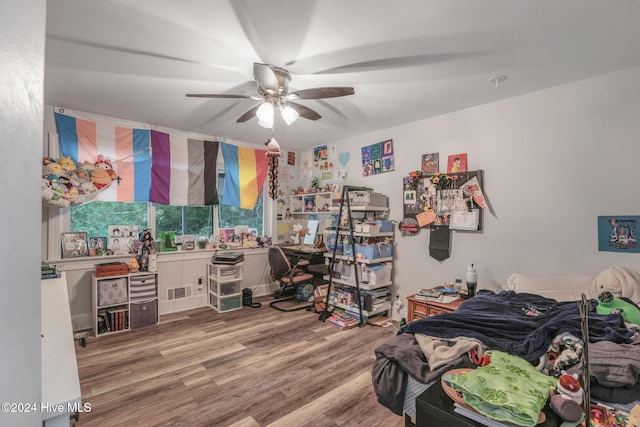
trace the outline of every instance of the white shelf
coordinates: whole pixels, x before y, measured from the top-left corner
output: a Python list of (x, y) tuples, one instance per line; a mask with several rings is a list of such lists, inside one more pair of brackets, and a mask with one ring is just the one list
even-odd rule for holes
[[(336, 255), (335, 258), (338, 259), (361, 263), (366, 264), (376, 264), (385, 262), (389, 262), (393, 260), (393, 257), (386, 257), (371, 259), (365, 259), (361, 258), (354, 260), (354, 258), (350, 256)], [(330, 250), (329, 252), (322, 254), (328, 258), (333, 258)]]
[[(391, 305), (390, 301), (385, 301), (377, 306), (372, 310), (368, 311), (363, 309), (361, 314), (368, 317), (372, 316), (376, 314), (382, 313), (391, 309)], [(358, 312), (359, 308), (355, 305), (351, 305), (335, 302), (330, 305), (354, 312)]]
[[(365, 290), (373, 290), (385, 287), (391, 286), (393, 282), (389, 281), (373, 284), (360, 282), (360, 289)], [(356, 287), (355, 282), (351, 281), (347, 281), (333, 277), (332, 282), (335, 283), (340, 284), (345, 286)], [(329, 275), (325, 275), (323, 278), (326, 280), (329, 280)]]
[[(97, 277), (93, 274), (92, 293), (92, 320), (94, 336), (98, 337), (125, 332), (136, 328), (159, 323), (158, 298), (158, 272), (137, 272), (124, 275)], [(119, 320), (124, 323), (121, 329), (113, 330), (114, 325), (110, 326), (112, 330), (108, 331), (100, 331), (99, 324), (99, 315), (109, 315), (108, 310), (125, 312)], [(102, 286), (107, 286), (117, 281), (119, 287), (123, 287), (123, 298), (117, 301), (100, 304), (100, 290)]]
[[(388, 207), (363, 206), (362, 206), (351, 206), (351, 211), (354, 212), (360, 212), (369, 211), (382, 212), (389, 211)], [(330, 212), (338, 212), (339, 210), (339, 205), (334, 205), (329, 208)], [(344, 207), (346, 207), (347, 206), (345, 202)]]
[(332, 213), (332, 209), (334, 197), (340, 199), (340, 193), (324, 192), (318, 192), (316, 193), (307, 193), (291, 195), (290, 198), (290, 214), (295, 215), (324, 214), (328, 214)]

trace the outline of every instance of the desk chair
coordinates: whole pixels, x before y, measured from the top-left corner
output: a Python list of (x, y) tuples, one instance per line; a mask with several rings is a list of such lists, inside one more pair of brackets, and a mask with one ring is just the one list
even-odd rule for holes
[(296, 306), (289, 308), (279, 306), (279, 302), (295, 299), (298, 286), (304, 286), (309, 289), (313, 294), (313, 275), (303, 271), (298, 267), (309, 264), (307, 260), (301, 260), (292, 267), (288, 259), (281, 248), (277, 246), (270, 246), (268, 253), (268, 260), (274, 279), (280, 281), (280, 289), (274, 294), (275, 300), (270, 303), (270, 307), (284, 312), (294, 311), (308, 308), (312, 306), (312, 301), (308, 305)]

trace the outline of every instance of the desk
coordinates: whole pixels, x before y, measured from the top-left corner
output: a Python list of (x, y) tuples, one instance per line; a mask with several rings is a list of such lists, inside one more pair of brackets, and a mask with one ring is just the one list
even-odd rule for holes
[(323, 276), (328, 274), (328, 268), (325, 264), (325, 259), (323, 254), (326, 252), (326, 249), (322, 250), (318, 249), (311, 249), (301, 245), (287, 245), (285, 246), (280, 246), (292, 265), (297, 263), (301, 260), (305, 260), (308, 261), (308, 265), (303, 267), (310, 273), (313, 274), (316, 279), (323, 279)]

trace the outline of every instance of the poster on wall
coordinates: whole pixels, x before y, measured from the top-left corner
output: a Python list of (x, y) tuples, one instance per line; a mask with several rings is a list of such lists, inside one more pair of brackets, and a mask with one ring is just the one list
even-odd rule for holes
[(598, 251), (626, 252), (635, 253), (640, 252), (637, 243), (637, 228), (640, 221), (640, 216), (626, 216), (621, 215), (617, 216), (598, 216)]
[(395, 167), (393, 147), (393, 140), (389, 139), (378, 143), (367, 146), (361, 148), (362, 162), (362, 170), (363, 176), (369, 176), (387, 172), (394, 171)]
[(467, 170), (467, 153), (462, 153), (458, 154), (448, 155), (447, 169), (447, 173), (451, 173), (466, 172)]
[(325, 160), (327, 160), (328, 156), (328, 150), (326, 145), (322, 145), (324, 146), (320, 146), (314, 147), (314, 161), (317, 162)]
[(422, 154), (422, 171), (427, 174), (432, 175), (439, 171), (439, 153), (431, 153), (427, 154)]
[(287, 154), (287, 164), (293, 166), (295, 166), (296, 162), (296, 152), (292, 151), (288, 151)]

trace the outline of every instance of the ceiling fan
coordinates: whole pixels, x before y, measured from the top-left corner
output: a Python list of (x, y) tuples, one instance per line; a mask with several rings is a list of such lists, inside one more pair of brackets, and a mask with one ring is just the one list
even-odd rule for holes
[(187, 97), (212, 98), (243, 98), (263, 101), (247, 111), (236, 120), (237, 123), (243, 123), (256, 116), (261, 127), (272, 128), (274, 121), (274, 110), (279, 110), (285, 122), (290, 125), (300, 117), (315, 121), (322, 117), (319, 113), (303, 105), (292, 101), (296, 100), (332, 98), (355, 94), (354, 87), (324, 87), (305, 89), (289, 93), (289, 83), (292, 75), (285, 69), (271, 65), (259, 63), (254, 63), (253, 69), (259, 95), (253, 96), (230, 94), (186, 94)]

